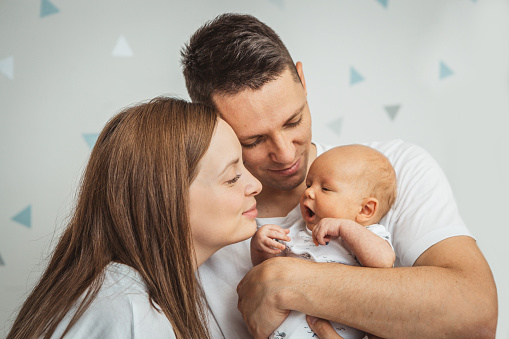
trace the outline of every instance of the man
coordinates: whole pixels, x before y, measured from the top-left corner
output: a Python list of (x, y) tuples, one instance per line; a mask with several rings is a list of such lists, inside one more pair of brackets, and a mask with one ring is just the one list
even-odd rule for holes
[[(248, 241), (220, 250), (199, 269), (210, 307), (226, 338), (245, 338), (249, 331), (256, 338), (267, 338), (284, 319), (290, 310), (296, 310), (315, 317), (333, 320), (385, 338), (491, 338), (495, 336), (498, 309), (495, 284), (489, 267), (458, 213), (450, 187), (441, 170), (431, 157), (420, 148), (399, 141), (369, 144), (385, 154), (395, 168), (398, 178), (398, 200), (382, 222), (391, 232), (396, 255), (396, 269), (376, 269), (335, 264), (313, 263), (303, 260), (281, 257), (271, 259), (251, 269)], [(245, 165), (262, 183), (263, 189), (257, 198), (259, 214), (258, 225), (271, 223), (286, 228), (302, 221), (298, 207), (299, 199), (304, 190), (306, 173), (313, 160), (328, 148), (311, 141), (311, 120), (302, 63), (294, 63), (284, 45), (274, 31), (254, 17), (246, 15), (225, 14), (206, 24), (194, 34), (182, 52), (183, 70), (191, 100), (215, 106), (223, 117), (233, 128), (242, 145)], [(330, 329), (320, 320), (311, 327), (325, 333)], [(244, 326), (237, 310), (237, 283), (238, 287), (238, 307), (249, 328)]]

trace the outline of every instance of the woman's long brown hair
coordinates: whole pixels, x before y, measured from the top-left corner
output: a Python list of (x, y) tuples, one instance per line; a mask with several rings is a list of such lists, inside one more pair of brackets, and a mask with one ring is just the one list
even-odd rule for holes
[(171, 323), (177, 338), (208, 338), (202, 293), (195, 275), (196, 261), (189, 222), (189, 186), (197, 175), (199, 162), (209, 146), (217, 121), (217, 115), (213, 110), (204, 106), (170, 98), (157, 98), (149, 102), (128, 108), (111, 119), (101, 133), (93, 149), (82, 180), (75, 210), (53, 253), (48, 266), (37, 284), (23, 305), (7, 338), (49, 338), (75, 303), (79, 305), (63, 336), (67, 333), (94, 300), (101, 285), (105, 266), (112, 262), (126, 264), (139, 272), (147, 285), (151, 302), (158, 304)]

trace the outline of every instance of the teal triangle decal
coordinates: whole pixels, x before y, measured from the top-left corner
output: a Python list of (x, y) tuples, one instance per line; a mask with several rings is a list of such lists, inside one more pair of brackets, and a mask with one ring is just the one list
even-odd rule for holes
[(91, 150), (94, 146), (98, 138), (99, 134), (95, 133), (91, 133), (87, 134), (83, 134), (83, 137), (88, 145)]
[(41, 4), (40, 15), (41, 18), (50, 15), (55, 14), (59, 12), (59, 9), (48, 0), (41, 0)]
[(343, 121), (343, 118), (341, 117), (329, 123), (329, 127), (335, 134), (339, 136), (340, 135)]
[(284, 0), (270, 0), (270, 2), (282, 9), (284, 9)]
[(5, 264), (0, 254), (0, 266), (5, 266)]
[(117, 42), (112, 52), (112, 56), (119, 57), (132, 57), (133, 55), (132, 49), (130, 47), (126, 39), (122, 34), (117, 41)]
[(391, 106), (385, 106), (385, 109), (387, 113), (391, 119), (392, 120), (394, 120), (401, 106), (399, 105), (393, 105)]
[(376, 0), (386, 8), (388, 7), (388, 0)]
[(350, 85), (353, 85), (360, 82), (364, 81), (364, 77), (356, 70), (352, 67), (350, 69)]
[(31, 228), (31, 207), (30, 205), (27, 207), (15, 216), (11, 219), (29, 228)]
[(15, 57), (11, 56), (0, 60), (0, 73), (4, 74), (7, 77), (12, 80), (14, 77), (14, 58)]
[(450, 76), (454, 74), (454, 73), (442, 60), (440, 63), (439, 71), (439, 75), (440, 79), (443, 79)]

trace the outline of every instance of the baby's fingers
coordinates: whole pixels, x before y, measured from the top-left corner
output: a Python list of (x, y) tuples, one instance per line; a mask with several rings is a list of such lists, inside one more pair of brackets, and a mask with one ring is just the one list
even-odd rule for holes
[(313, 229), (312, 235), (313, 237), (313, 241), (316, 246), (321, 245), (326, 245), (326, 243), (328, 243), (330, 239), (327, 236), (326, 231), (324, 228), (317, 226)]
[(274, 254), (278, 254), (279, 253), (285, 249), (285, 245), (275, 240), (268, 238), (266, 238), (263, 242), (264, 251), (268, 253)]
[(284, 229), (276, 225), (267, 225), (262, 227), (258, 232), (263, 231), (262, 235), (269, 238), (274, 239), (285, 241), (289, 241), (292, 239), (291, 238), (287, 236), (287, 235), (289, 231), (290, 230)]
[(280, 229), (278, 230), (272, 230), (269, 236), (270, 238), (285, 241), (289, 241), (292, 239), (287, 235), (289, 231), (290, 230), (284, 229)]

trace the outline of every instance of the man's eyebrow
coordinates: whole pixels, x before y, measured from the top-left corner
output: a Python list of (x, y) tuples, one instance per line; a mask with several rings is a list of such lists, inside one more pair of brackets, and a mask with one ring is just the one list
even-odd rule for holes
[(240, 158), (235, 158), (237, 159), (234, 159), (229, 162), (228, 163), (220, 173), (219, 176), (221, 176), (227, 171), (230, 166), (237, 164), (240, 162)]
[[(308, 101), (304, 102), (302, 106), (299, 107), (292, 116), (285, 121), (284, 125), (288, 124), (290, 121), (294, 120), (297, 116), (301, 115), (307, 103), (307, 102)], [(246, 140), (254, 139), (259, 137), (262, 135), (253, 135), (252, 136), (244, 137), (238, 139), (245, 141)]]

